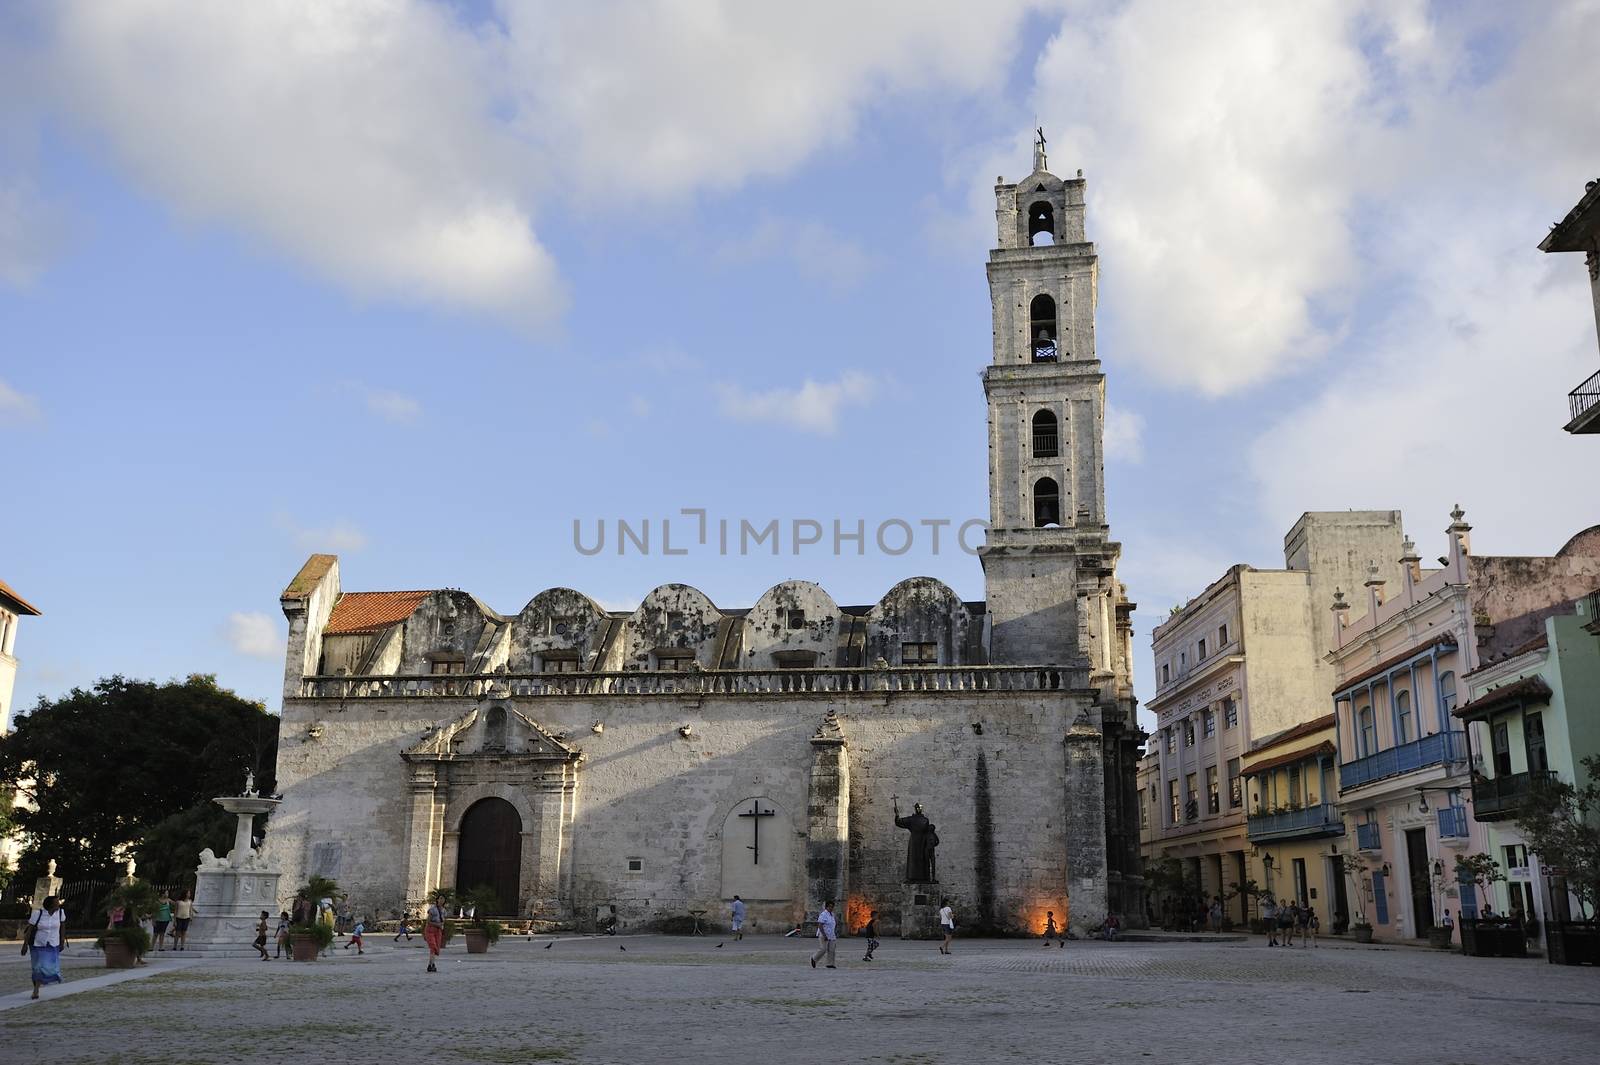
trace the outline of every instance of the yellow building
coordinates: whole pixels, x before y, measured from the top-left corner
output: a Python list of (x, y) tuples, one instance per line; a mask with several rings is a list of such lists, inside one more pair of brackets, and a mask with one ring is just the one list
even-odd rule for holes
[(1348, 848), (1344, 846), (1345, 827), (1339, 811), (1334, 718), (1331, 714), (1273, 735), (1252, 746), (1241, 774), (1246, 778), (1248, 805), (1247, 837), (1250, 845), (1249, 874), (1263, 890), (1282, 903), (1295, 901), (1315, 909), (1323, 935), (1344, 927), (1350, 917), (1344, 861)]

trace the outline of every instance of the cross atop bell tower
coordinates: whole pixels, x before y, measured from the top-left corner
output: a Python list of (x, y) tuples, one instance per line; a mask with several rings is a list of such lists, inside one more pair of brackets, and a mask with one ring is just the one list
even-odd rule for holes
[(987, 266), (993, 321), (993, 362), (982, 374), (989, 418), (990, 526), (982, 557), (986, 574), (992, 662), (1044, 663), (1089, 657), (1093, 666), (1110, 670), (1115, 640), (1114, 604), (1122, 597), (1113, 573), (1120, 546), (1110, 542), (1105, 510), (1103, 436), (1105, 380), (1094, 346), (1099, 258), (1085, 234), (1085, 178), (1061, 179), (1048, 171), (1043, 130), (1039, 129), (1033, 145), (1034, 172), (1019, 182), (996, 181), (996, 241)]

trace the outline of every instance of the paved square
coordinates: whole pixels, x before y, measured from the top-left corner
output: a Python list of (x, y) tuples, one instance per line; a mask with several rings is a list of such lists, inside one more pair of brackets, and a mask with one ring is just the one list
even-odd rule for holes
[[(1542, 960), (1476, 959), (1426, 950), (1330, 944), (1317, 949), (1266, 948), (1260, 938), (1234, 943), (1070, 944), (1065, 951), (1017, 940), (964, 941), (946, 958), (932, 944), (886, 941), (877, 961), (864, 964), (861, 940), (841, 940), (838, 971), (809, 968), (810, 940), (638, 937), (503, 941), (487, 955), (468, 957), (457, 939), (436, 975), (427, 975), (420, 939), (399, 947), (377, 935), (363, 958), (341, 949), (314, 965), (238, 960), (207, 961), (170, 972), (169, 958), (154, 955), (152, 976), (0, 1012), (0, 1060), (39, 1063), (428, 1062), (812, 1062), (931, 1063), (1041, 1061), (1108, 1062), (1541, 1062), (1589, 1059), (1600, 1014), (1600, 970), (1550, 966)], [(82, 944), (69, 951), (68, 981), (95, 976), (99, 955)], [(6, 991), (27, 988), (27, 968), (13, 946), (0, 969)]]

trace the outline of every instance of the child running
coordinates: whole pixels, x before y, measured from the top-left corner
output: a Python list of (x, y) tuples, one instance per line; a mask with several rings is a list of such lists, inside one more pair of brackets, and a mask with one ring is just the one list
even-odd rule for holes
[(350, 934), (350, 939), (343, 947), (347, 950), (352, 946), (356, 947), (358, 955), (364, 954), (363, 942), (364, 924), (364, 919), (357, 919)]
[(867, 939), (866, 953), (863, 960), (869, 962), (873, 960), (873, 954), (880, 944), (877, 937), (876, 920), (876, 911), (871, 911), (868, 920), (861, 930), (860, 934)]
[(260, 913), (256, 929), (257, 934), (253, 944), (262, 960), (271, 960), (271, 956), (267, 953), (266, 946), (268, 934), (269, 912), (263, 909)]

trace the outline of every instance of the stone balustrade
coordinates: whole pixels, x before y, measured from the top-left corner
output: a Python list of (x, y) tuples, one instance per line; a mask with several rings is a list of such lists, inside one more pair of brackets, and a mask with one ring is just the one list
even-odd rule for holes
[(916, 667), (761, 670), (641, 671), (350, 676), (309, 676), (302, 679), (300, 697), (330, 699), (440, 697), (469, 698), (513, 698), (547, 696), (670, 695), (832, 695), (844, 693), (902, 692), (1081, 691), (1090, 687), (1087, 667), (1035, 666), (934, 666)]

